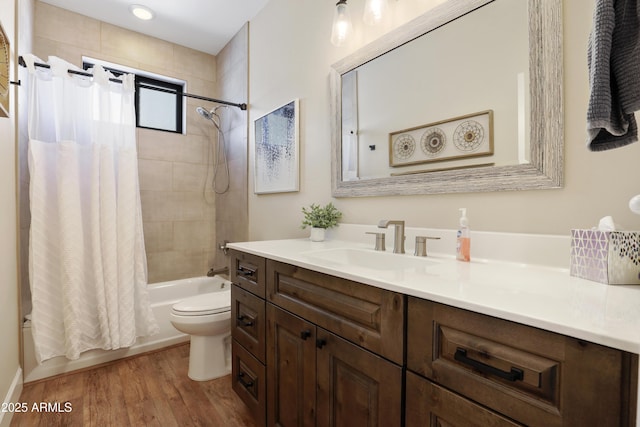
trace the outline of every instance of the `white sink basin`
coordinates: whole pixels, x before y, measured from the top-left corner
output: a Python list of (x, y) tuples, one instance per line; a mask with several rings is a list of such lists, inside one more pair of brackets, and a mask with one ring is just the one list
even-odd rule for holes
[(389, 271), (394, 270), (421, 269), (439, 264), (441, 262), (422, 257), (418, 257), (407, 254), (396, 254), (389, 252), (383, 252), (371, 250), (351, 248), (338, 248), (306, 252), (304, 255), (317, 262), (328, 263), (341, 266), (352, 266), (362, 268), (377, 270), (385, 270)]

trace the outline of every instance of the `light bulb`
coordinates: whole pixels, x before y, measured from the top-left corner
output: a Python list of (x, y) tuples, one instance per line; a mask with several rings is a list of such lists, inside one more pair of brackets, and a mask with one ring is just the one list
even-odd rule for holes
[(130, 11), (133, 15), (142, 20), (149, 20), (153, 19), (155, 15), (153, 11), (149, 8), (145, 6), (136, 4), (129, 6)]
[(635, 195), (637, 196), (632, 197), (629, 202), (629, 207), (632, 212), (640, 215), (640, 195)]
[(336, 5), (333, 22), (331, 38), (331, 43), (336, 46), (341, 46), (350, 35), (352, 31), (352, 24), (346, 0), (340, 0)]
[(363, 17), (363, 21), (368, 25), (373, 25), (378, 24), (382, 20), (383, 16), (386, 11), (387, 7), (387, 0), (366, 0)]

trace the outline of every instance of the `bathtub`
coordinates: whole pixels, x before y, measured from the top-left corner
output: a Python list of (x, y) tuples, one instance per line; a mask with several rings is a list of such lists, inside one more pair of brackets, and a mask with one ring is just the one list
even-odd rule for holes
[(38, 366), (35, 356), (34, 344), (29, 320), (25, 322), (22, 329), (24, 348), (23, 358), (24, 379), (25, 383), (92, 366), (134, 355), (189, 341), (189, 335), (184, 334), (175, 329), (170, 322), (169, 315), (173, 304), (190, 296), (216, 291), (230, 286), (230, 282), (221, 276), (199, 277), (159, 283), (148, 285), (152, 310), (159, 326), (159, 333), (150, 337), (139, 338), (132, 347), (115, 350), (92, 350), (82, 353), (80, 358), (76, 360), (70, 360), (64, 357), (58, 357), (47, 360)]

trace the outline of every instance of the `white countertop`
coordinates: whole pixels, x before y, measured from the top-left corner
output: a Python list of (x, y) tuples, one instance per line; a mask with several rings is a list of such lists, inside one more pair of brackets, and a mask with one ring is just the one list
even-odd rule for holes
[[(606, 285), (570, 276), (567, 268), (550, 267), (509, 262), (473, 260), (469, 263), (456, 261), (453, 256), (432, 254), (426, 259), (433, 262), (423, 268), (400, 268), (389, 271), (333, 262), (316, 256), (315, 252), (348, 247), (374, 252), (371, 244), (340, 240), (328, 240), (324, 242), (311, 242), (308, 238), (234, 243), (229, 243), (228, 247), (286, 263), (378, 287), (536, 327), (637, 354), (640, 353), (640, 286)], [(408, 248), (407, 253), (398, 257), (414, 257)]]

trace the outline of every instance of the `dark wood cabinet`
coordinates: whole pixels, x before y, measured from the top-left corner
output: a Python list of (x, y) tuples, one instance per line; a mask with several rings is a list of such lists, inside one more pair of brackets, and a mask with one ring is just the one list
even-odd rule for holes
[(317, 366), (317, 426), (369, 426), (392, 427), (401, 425), (402, 401), (402, 368), (395, 364), (323, 329), (318, 327), (316, 360)]
[(281, 426), (375, 426), (486, 427), (538, 426), (551, 427), (588, 426), (634, 426), (636, 419), (638, 372), (638, 355), (610, 348), (563, 335), (375, 287), (238, 251), (231, 251), (232, 303), (232, 382), (234, 390), (250, 408), (258, 425)]
[(232, 340), (232, 388), (234, 391), (248, 407), (257, 425), (260, 426), (265, 426), (266, 402), (266, 374), (265, 365), (258, 360), (235, 340)]
[(475, 403), (409, 371), (406, 375), (406, 387), (408, 392), (406, 399), (406, 427), (514, 427), (523, 425), (518, 423)]
[[(266, 298), (272, 308), (268, 308), (268, 353), (269, 391), (272, 386), (282, 388), (284, 384), (296, 384), (298, 399), (294, 405), (282, 399), (283, 392), (277, 389), (268, 394), (268, 407), (269, 425), (304, 425), (314, 419), (316, 426), (353, 425), (390, 427), (402, 425), (402, 367), (404, 352), (404, 327), (405, 297), (401, 294), (271, 260), (266, 261)], [(298, 362), (303, 353), (308, 362), (315, 362), (314, 392), (312, 397), (305, 397), (311, 392), (303, 388), (304, 382), (311, 374)], [(292, 365), (286, 370), (273, 371), (282, 363), (281, 355), (286, 353)], [(276, 321), (286, 320), (291, 327), (284, 328), (271, 321), (273, 310), (279, 313), (291, 312), (276, 316)], [(278, 328), (282, 328), (279, 338), (298, 339), (298, 344), (294, 345), (287, 341), (274, 342)], [(282, 423), (283, 405), (287, 405), (289, 424)], [(312, 342), (315, 346), (315, 356), (309, 355)], [(288, 346), (288, 352), (279, 348), (280, 344)], [(272, 379), (278, 386), (271, 384)]]
[(267, 403), (267, 426), (315, 426), (316, 360), (316, 329), (315, 325), (299, 317), (285, 311), (271, 304), (267, 304), (267, 316), (268, 320), (267, 337), (268, 346), (267, 353), (268, 358), (267, 371), (268, 396)]
[(267, 308), (268, 327), (267, 338), (268, 345), (267, 360), (267, 417), (269, 426), (335, 426), (339, 425), (395, 427), (401, 425), (402, 371), (401, 367), (295, 315), (268, 303)]
[(441, 407), (443, 399), (432, 399), (436, 389), (447, 389), (519, 423), (531, 426), (635, 426), (638, 356), (629, 353), (532, 327), (409, 296), (407, 320), (407, 369), (436, 384), (411, 389), (412, 382), (407, 379), (407, 414), (416, 413), (415, 405), (431, 407), (430, 401), (437, 401)]
[(237, 286), (262, 298), (265, 298), (265, 275), (266, 271), (265, 266), (265, 259), (255, 255), (233, 250), (230, 250), (230, 266), (229, 271), (232, 282)]
[(237, 251), (230, 250), (230, 276), (233, 283), (231, 291), (231, 325), (232, 347), (232, 387), (234, 391), (249, 408), (257, 425), (262, 426), (266, 425), (267, 383), (265, 351), (266, 346), (265, 279), (265, 258)]
[(260, 361), (265, 364), (266, 330), (266, 324), (265, 301), (233, 284), (232, 289), (231, 322), (231, 333), (233, 338)]
[(403, 365), (404, 351), (404, 325), (405, 299), (404, 295), (394, 292), (279, 262), (267, 259), (266, 270), (267, 300), (309, 321), (399, 365)]

